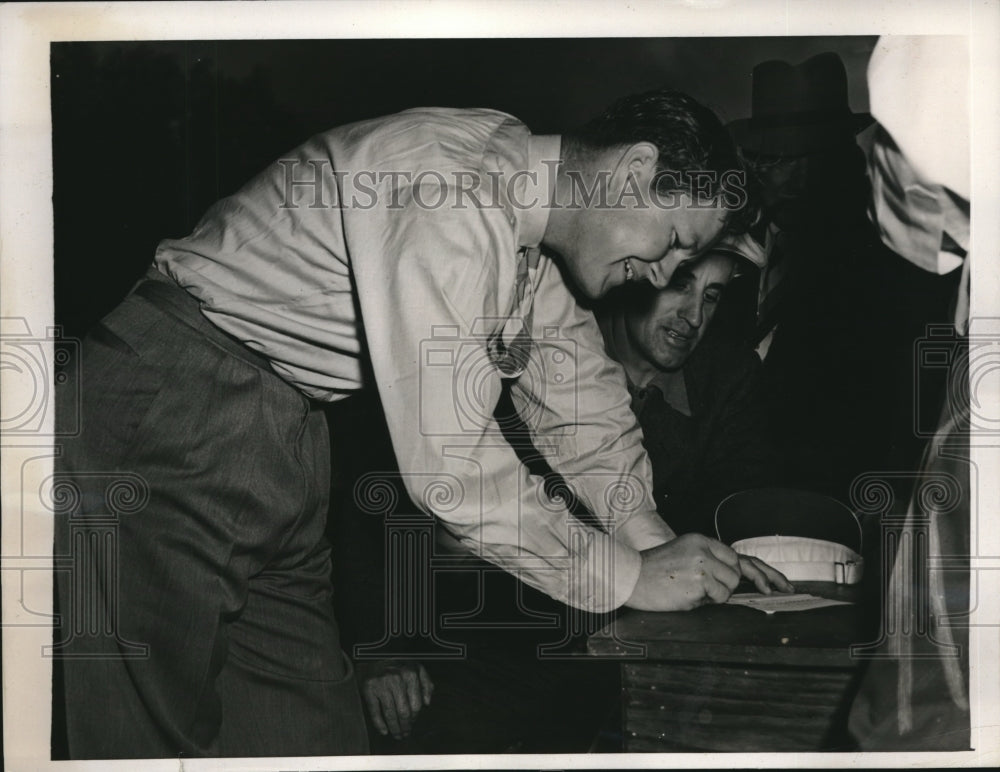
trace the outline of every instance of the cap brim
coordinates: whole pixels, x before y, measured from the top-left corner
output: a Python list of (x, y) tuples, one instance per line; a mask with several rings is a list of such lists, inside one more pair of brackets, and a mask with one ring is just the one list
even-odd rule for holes
[(838, 145), (869, 126), (874, 120), (870, 113), (850, 113), (842, 120), (819, 124), (764, 127), (749, 118), (732, 121), (727, 127), (735, 143), (745, 152), (777, 156), (788, 155), (797, 155), (814, 152)]
[(764, 246), (760, 244), (748, 233), (744, 233), (738, 236), (726, 236), (707, 250), (705, 254), (724, 254), (744, 259), (756, 267), (762, 269), (766, 266), (767, 256)]

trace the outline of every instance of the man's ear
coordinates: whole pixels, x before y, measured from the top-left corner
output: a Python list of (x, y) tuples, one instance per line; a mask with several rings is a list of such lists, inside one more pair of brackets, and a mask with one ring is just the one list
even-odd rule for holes
[(639, 190), (649, 190), (656, 173), (659, 152), (655, 144), (644, 141), (628, 146), (624, 151), (614, 172), (614, 181), (618, 190), (622, 190), (628, 182), (629, 175), (634, 178), (633, 184)]

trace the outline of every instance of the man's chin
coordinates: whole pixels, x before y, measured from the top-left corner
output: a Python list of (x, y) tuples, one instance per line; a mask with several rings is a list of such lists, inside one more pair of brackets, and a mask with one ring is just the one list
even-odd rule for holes
[(614, 287), (614, 285), (604, 285), (598, 288), (582, 287), (580, 294), (586, 299), (592, 301), (597, 301), (605, 297)]
[(657, 361), (657, 367), (662, 371), (668, 373), (676, 372), (682, 369), (686, 361), (687, 357), (686, 356), (681, 358), (671, 357), (666, 359), (662, 358)]
[(675, 371), (681, 369), (690, 355), (693, 348), (692, 346), (678, 345), (673, 345), (670, 343), (661, 342), (659, 354), (657, 358), (657, 365), (661, 370), (668, 371)]
[(801, 230), (807, 221), (808, 213), (808, 207), (797, 201), (786, 203), (773, 214), (772, 220), (779, 229), (784, 231), (791, 232)]
[(616, 286), (611, 280), (610, 276), (606, 277), (601, 281), (590, 281), (587, 276), (573, 275), (574, 284), (573, 288), (578, 296), (590, 301), (596, 301), (601, 299)]

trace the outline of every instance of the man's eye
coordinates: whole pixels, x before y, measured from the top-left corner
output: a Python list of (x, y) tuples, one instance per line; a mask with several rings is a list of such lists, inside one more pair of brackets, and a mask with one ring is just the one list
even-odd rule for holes
[(713, 291), (708, 291), (704, 294), (704, 298), (706, 302), (715, 303), (719, 302), (722, 293), (716, 290), (711, 290)]

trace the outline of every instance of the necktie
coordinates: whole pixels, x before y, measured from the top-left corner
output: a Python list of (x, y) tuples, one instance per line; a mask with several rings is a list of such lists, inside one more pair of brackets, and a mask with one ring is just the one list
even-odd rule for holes
[(501, 329), (487, 339), (487, 348), (491, 359), (505, 378), (516, 378), (522, 374), (527, 366), (532, 346), (531, 331), (533, 312), (533, 285), (530, 269), (537, 266), (541, 252), (536, 248), (522, 248), (518, 254), (515, 296), (515, 308)]

